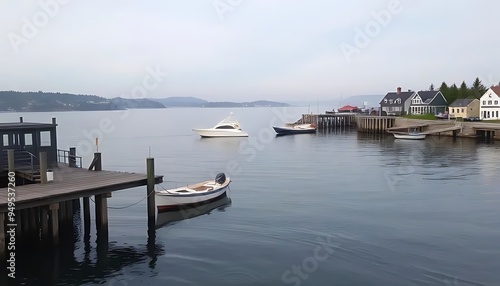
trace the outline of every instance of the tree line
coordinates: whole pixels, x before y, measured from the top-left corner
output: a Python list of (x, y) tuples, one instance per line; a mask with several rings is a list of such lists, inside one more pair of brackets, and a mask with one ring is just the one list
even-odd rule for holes
[[(477, 77), (469, 87), (464, 80), (458, 87), (454, 82), (452, 85), (448, 85), (446, 82), (442, 82), (441, 87), (440, 85), (439, 90), (443, 94), (449, 104), (450, 104), (457, 99), (462, 98), (475, 98), (479, 99), (488, 89), (489, 87), (484, 86), (480, 79)], [(434, 84), (431, 84), (429, 90), (435, 90)]]

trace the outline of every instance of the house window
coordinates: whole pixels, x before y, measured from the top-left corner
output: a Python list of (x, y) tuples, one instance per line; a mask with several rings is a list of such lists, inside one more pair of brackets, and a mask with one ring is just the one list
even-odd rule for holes
[(494, 103), (496, 105), (498, 105), (498, 100), (495, 100)]
[(461, 110), (462, 114), (463, 113), (465, 112), (463, 107)]
[(3, 146), (9, 146), (9, 135), (7, 134), (3, 134)]
[(25, 143), (25, 146), (29, 146), (33, 145), (32, 135), (30, 132), (29, 134), (25, 134), (24, 136), (25, 138), (24, 137), (25, 141), (24, 139)]
[(492, 100), (489, 100), (488, 103), (488, 105), (492, 105)]
[(40, 134), (40, 146), (51, 146), (51, 140), (50, 131), (41, 131)]
[(490, 118), (490, 111), (488, 111), (487, 114), (487, 118)]
[(391, 104), (393, 104), (394, 100), (393, 102), (393, 99), (390, 99), (389, 102)]
[(498, 111), (496, 111), (496, 112), (496, 116), (498, 119), (499, 115)]
[(484, 99), (483, 104), (484, 105), (486, 105), (486, 101)]
[(452, 109), (452, 113), (455, 113), (455, 109), (453, 107)]

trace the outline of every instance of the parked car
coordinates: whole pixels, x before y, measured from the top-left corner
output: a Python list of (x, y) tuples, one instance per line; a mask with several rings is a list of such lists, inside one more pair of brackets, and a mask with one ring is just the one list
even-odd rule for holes
[(478, 117), (466, 117), (468, 118), (463, 118), (464, 121), (480, 121), (482, 120)]

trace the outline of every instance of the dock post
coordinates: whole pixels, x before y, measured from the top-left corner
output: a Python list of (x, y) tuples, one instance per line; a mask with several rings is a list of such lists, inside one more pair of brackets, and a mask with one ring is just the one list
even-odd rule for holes
[(5, 261), (6, 255), (6, 243), (5, 236), (6, 238), (6, 233), (4, 225), (5, 215), (4, 213), (0, 213), (0, 257), (1, 261)]
[(14, 150), (10, 149), (8, 151), (7, 149), (8, 161), (8, 171), (11, 172), (15, 172), (14, 157)]
[(70, 147), (69, 152), (69, 156), (68, 161), (69, 167), (76, 167), (76, 147)]
[(40, 174), (41, 184), (46, 184), (47, 182), (47, 153), (45, 152), (40, 152), (39, 155), (40, 170)]
[(96, 152), (95, 154), (94, 152), (94, 157), (95, 163), (94, 170), (97, 171), (101, 171), (102, 169), (102, 159), (101, 154), (100, 152)]
[(108, 215), (107, 202), (107, 198), (111, 197), (111, 193), (106, 193), (108, 194), (96, 195), (95, 197), (95, 201), (96, 221), (96, 225), (98, 237), (103, 238), (107, 238), (108, 236)]
[(155, 173), (154, 166), (154, 158), (149, 157), (148, 159), (147, 157), (147, 204), (148, 222), (148, 226), (154, 228), (155, 222), (155, 198), (154, 194), (155, 178), (154, 171)]
[(58, 244), (59, 242), (59, 227), (58, 220), (59, 222), (58, 213), (59, 205), (60, 204), (56, 203), (55, 204), (51, 204), (49, 207), (50, 212), (49, 213), (49, 219), (51, 227), (52, 240), (53, 244)]
[(73, 223), (73, 202), (70, 200), (65, 203), (66, 205), (66, 222), (72, 229)]
[(90, 236), (90, 218), (91, 220), (90, 213), (90, 201), (89, 197), (83, 197), (83, 209), (84, 215), (83, 213), (84, 223), (84, 236)]
[(49, 232), (48, 217), (48, 211), (47, 207), (44, 206), (40, 208), (40, 218), (41, 234), (41, 238), (42, 242), (46, 241), (48, 237)]

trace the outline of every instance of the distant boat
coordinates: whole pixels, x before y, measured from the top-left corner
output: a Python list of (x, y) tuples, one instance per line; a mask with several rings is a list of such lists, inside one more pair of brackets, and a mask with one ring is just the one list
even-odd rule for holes
[(217, 123), (214, 127), (206, 129), (194, 129), (192, 130), (202, 137), (248, 137), (247, 133), (241, 130), (239, 122), (233, 117), (231, 112), (231, 115)]
[(208, 203), (221, 198), (226, 195), (226, 191), (231, 181), (229, 177), (226, 177), (224, 173), (219, 173), (214, 180), (210, 180), (173, 189), (161, 190), (155, 190), (155, 199), (158, 212), (173, 210), (180, 209), (178, 208), (194, 207), (201, 203)]
[(281, 135), (289, 135), (298, 134), (315, 133), (316, 131), (316, 126), (313, 124), (299, 124), (295, 125), (282, 127), (279, 127), (273, 126), (273, 130), (274, 129), (278, 136)]

